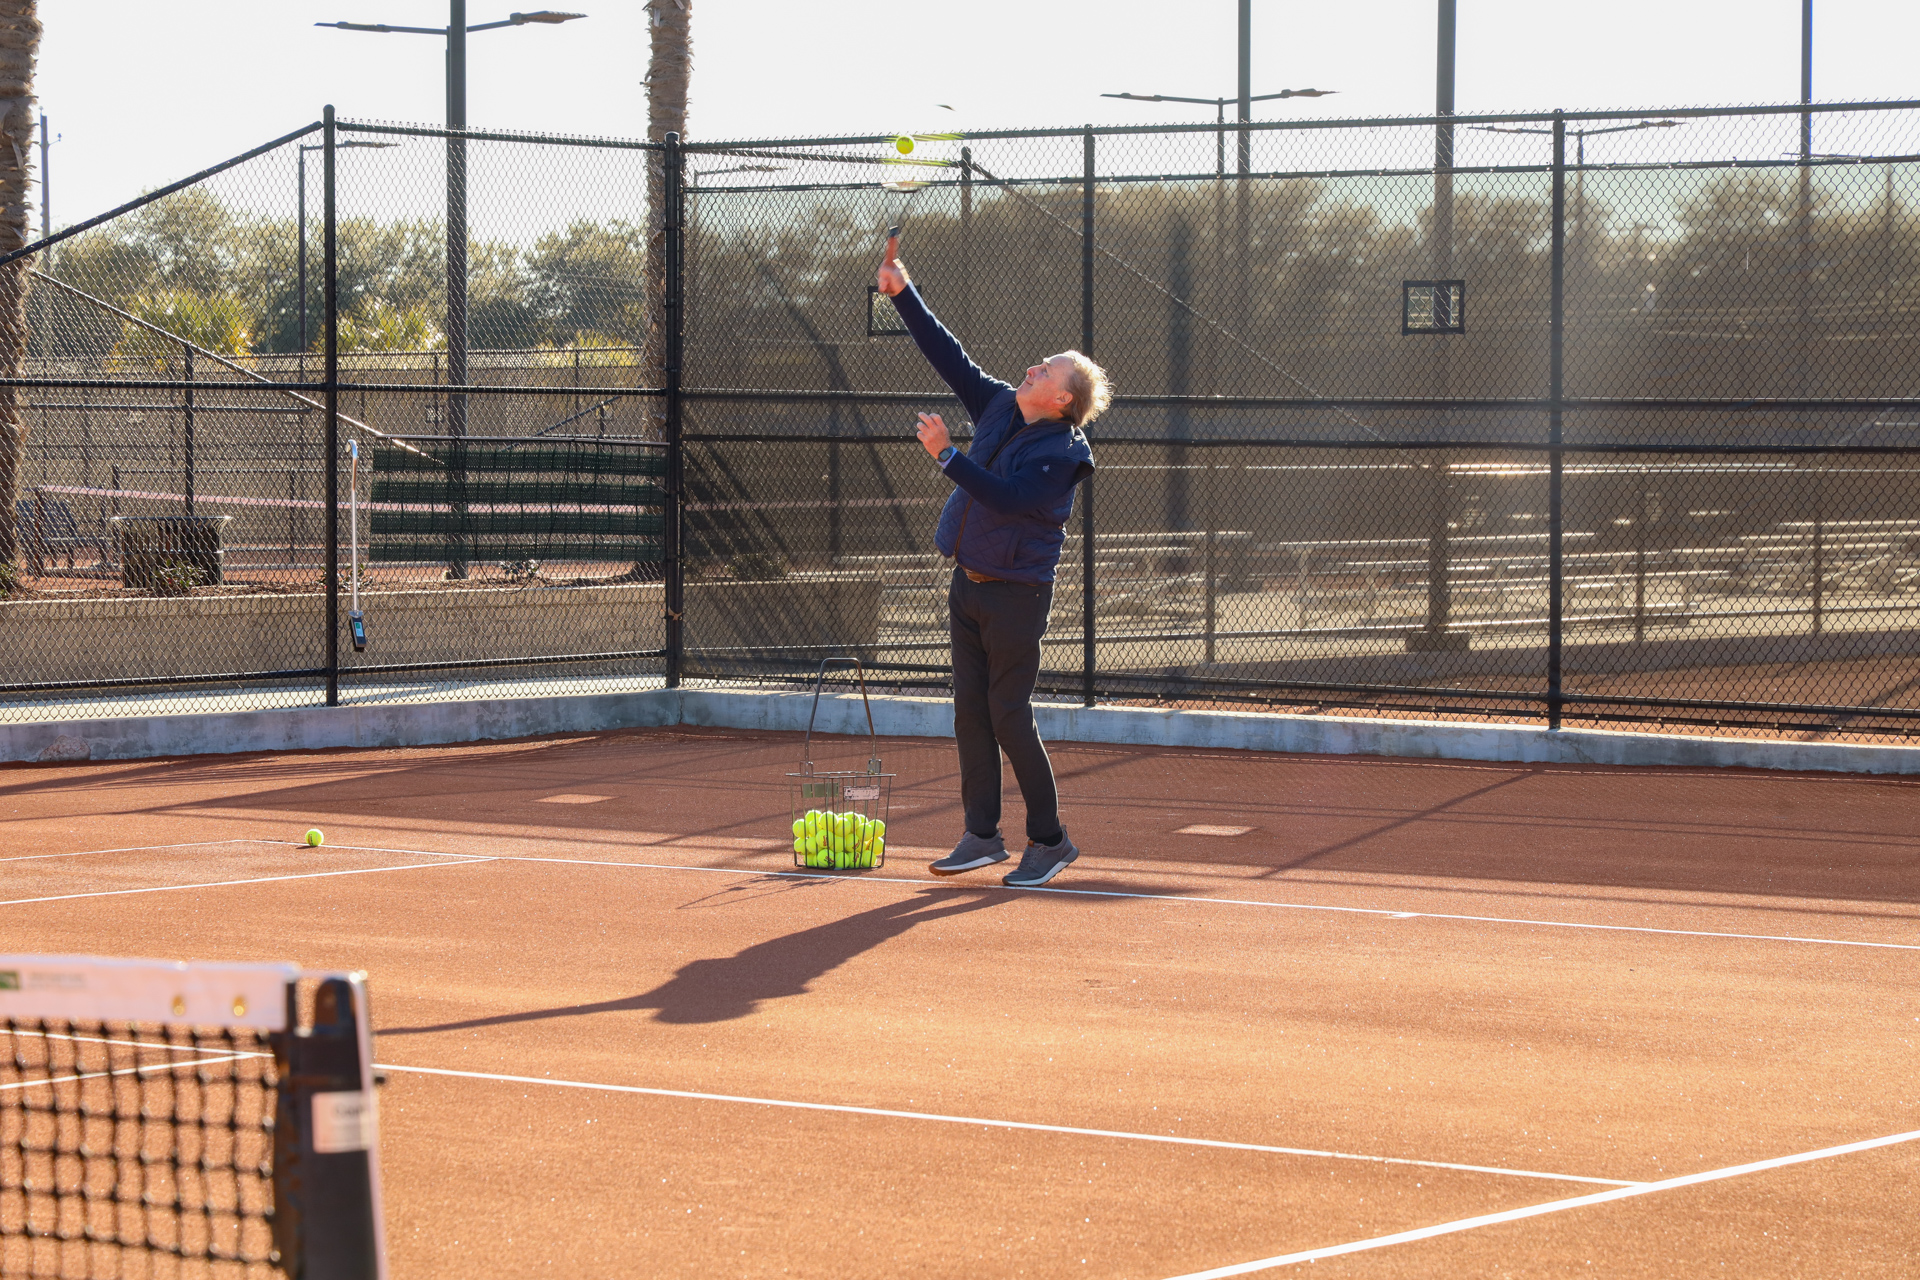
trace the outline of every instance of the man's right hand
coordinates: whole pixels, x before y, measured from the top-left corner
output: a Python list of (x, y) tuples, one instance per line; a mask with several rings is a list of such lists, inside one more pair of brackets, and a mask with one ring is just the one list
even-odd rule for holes
[(878, 287), (880, 292), (890, 297), (897, 295), (908, 285), (909, 279), (903, 264), (899, 261), (897, 255), (899, 240), (896, 234), (888, 238), (883, 259), (878, 272)]

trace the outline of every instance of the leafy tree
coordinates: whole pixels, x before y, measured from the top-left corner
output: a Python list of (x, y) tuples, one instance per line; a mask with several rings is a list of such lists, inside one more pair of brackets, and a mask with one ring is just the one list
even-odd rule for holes
[[(244, 354), (252, 349), (251, 312), (239, 298), (227, 295), (210, 298), (186, 289), (166, 289), (155, 295), (130, 300), (127, 309), (141, 321), (179, 337), (203, 349), (222, 354)], [(129, 322), (114, 353), (119, 357), (162, 365), (180, 355), (180, 348), (151, 330)]]
[(621, 345), (638, 343), (646, 333), (645, 277), (645, 229), (619, 220), (606, 224), (577, 219), (562, 233), (541, 237), (527, 256), (530, 303), (550, 333), (594, 332), (619, 336)]
[(338, 317), (338, 344), (341, 352), (442, 350), (446, 347), (445, 336), (433, 323), (423, 306), (417, 304), (403, 310), (380, 298), (365, 299), (355, 311), (343, 313)]

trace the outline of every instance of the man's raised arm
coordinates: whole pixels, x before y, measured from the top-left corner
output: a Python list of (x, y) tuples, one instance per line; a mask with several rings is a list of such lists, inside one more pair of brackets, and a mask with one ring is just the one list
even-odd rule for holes
[(897, 256), (898, 236), (889, 237), (878, 275), (878, 289), (890, 298), (921, 353), (961, 401), (970, 416), (977, 420), (993, 397), (1012, 388), (1007, 384), (986, 374), (967, 355), (957, 338), (935, 318), (915, 289)]

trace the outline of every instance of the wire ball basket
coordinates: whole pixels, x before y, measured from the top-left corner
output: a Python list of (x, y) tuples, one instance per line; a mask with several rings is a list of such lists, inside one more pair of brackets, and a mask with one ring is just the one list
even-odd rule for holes
[[(862, 664), (851, 657), (823, 659), (817, 679), (800, 769), (788, 775), (794, 866), (818, 870), (851, 870), (884, 867), (892, 775), (882, 771)], [(870, 757), (864, 770), (822, 770), (811, 760), (811, 739), (828, 664), (850, 663), (857, 672), (870, 735)]]

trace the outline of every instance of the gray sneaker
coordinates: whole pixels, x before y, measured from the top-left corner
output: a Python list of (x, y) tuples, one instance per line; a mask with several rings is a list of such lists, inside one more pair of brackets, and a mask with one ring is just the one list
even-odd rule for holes
[(1058, 843), (1049, 846), (1030, 841), (1025, 850), (1019, 868), (1003, 877), (1003, 884), (1012, 887), (1037, 887), (1045, 885), (1081, 853), (1064, 833)]
[(930, 872), (940, 876), (950, 876), (1007, 860), (1009, 856), (1002, 836), (997, 831), (993, 836), (983, 838), (969, 831), (965, 834), (952, 853), (930, 864)]

